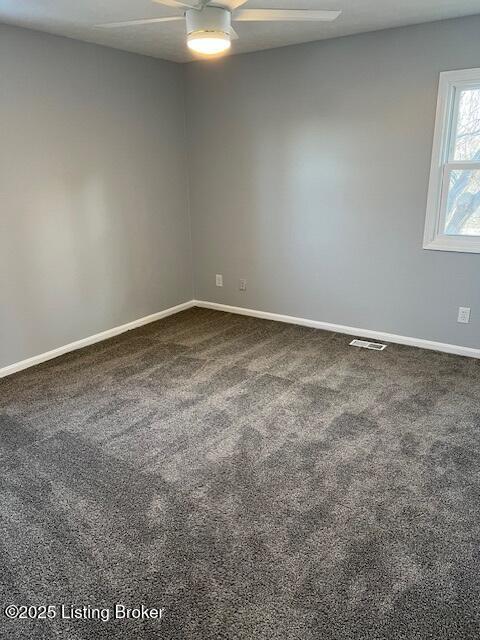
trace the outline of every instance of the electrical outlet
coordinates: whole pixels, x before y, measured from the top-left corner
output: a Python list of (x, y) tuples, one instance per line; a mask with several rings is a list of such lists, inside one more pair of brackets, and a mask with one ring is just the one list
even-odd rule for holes
[(239, 290), (242, 291), (246, 291), (247, 289), (247, 280), (245, 279), (240, 279), (239, 282)]
[(458, 311), (458, 317), (457, 322), (460, 323), (468, 324), (470, 321), (470, 317), (471, 309), (469, 308), (464, 307), (460, 307)]
[(216, 274), (216, 286), (219, 287), (223, 287), (223, 275), (219, 274)]

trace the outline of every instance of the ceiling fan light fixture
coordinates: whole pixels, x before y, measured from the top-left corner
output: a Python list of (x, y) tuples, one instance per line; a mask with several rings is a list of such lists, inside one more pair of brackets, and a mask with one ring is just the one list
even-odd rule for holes
[[(272, 9), (241, 9), (249, 0), (153, 0), (153, 2), (183, 9), (184, 16), (174, 16), (123, 21), (96, 25), (97, 28), (111, 29), (185, 20), (188, 48), (192, 51), (203, 56), (212, 58), (224, 53), (230, 49), (232, 40), (238, 40), (238, 35), (232, 25), (232, 21), (249, 22), (308, 21), (330, 22), (339, 17), (342, 11), (324, 10)], [(211, 2), (221, 4), (211, 6)]]
[(220, 31), (198, 31), (187, 34), (187, 43), (189, 48), (196, 53), (208, 56), (212, 56), (220, 54), (231, 48), (231, 39), (230, 34)]

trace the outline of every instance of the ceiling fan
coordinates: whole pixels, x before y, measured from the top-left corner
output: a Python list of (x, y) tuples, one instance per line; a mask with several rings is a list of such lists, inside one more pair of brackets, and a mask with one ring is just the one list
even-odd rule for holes
[(164, 17), (116, 22), (97, 25), (98, 28), (110, 29), (175, 21), (186, 20), (187, 45), (194, 52), (205, 55), (215, 55), (230, 49), (232, 39), (239, 39), (232, 26), (232, 21), (333, 21), (340, 15), (342, 11), (279, 9), (240, 9), (249, 0), (152, 0), (156, 3), (184, 10), (184, 15), (180, 16)]

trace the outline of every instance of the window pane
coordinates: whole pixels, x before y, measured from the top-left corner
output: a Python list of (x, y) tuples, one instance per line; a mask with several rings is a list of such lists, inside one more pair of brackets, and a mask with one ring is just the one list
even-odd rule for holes
[(454, 153), (454, 159), (458, 161), (476, 161), (480, 160), (480, 87), (476, 88), (461, 90), (459, 103), (457, 129), (456, 133)]
[(459, 170), (455, 169), (450, 172), (449, 186), (446, 215), (444, 233), (450, 235), (461, 235), (480, 236), (480, 170)]

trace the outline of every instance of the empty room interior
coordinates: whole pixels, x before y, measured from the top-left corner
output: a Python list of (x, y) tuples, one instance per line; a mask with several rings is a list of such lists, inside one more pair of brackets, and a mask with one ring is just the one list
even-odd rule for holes
[(480, 0), (459, 0), (0, 0), (0, 640), (479, 640), (480, 634)]

